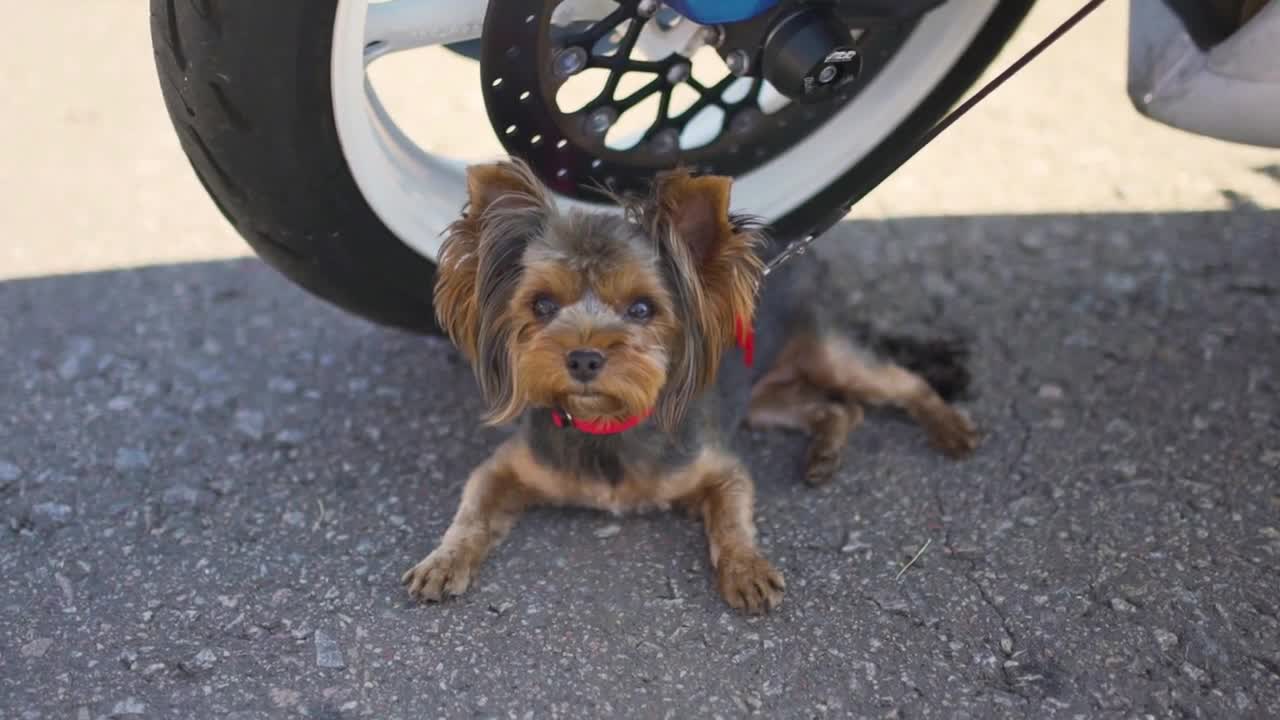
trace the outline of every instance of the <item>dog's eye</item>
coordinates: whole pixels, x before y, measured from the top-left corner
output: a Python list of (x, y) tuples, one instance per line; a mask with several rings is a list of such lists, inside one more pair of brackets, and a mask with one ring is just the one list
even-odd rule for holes
[(532, 307), (533, 312), (536, 317), (544, 320), (550, 318), (558, 312), (559, 306), (555, 301), (548, 297), (544, 296), (540, 296), (534, 300)]
[(651, 318), (653, 311), (652, 304), (647, 300), (637, 300), (627, 309), (627, 317), (632, 320), (639, 321), (645, 321)]

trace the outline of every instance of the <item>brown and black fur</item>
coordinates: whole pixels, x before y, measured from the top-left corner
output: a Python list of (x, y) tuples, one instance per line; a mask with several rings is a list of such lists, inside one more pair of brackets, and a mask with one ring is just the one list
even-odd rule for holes
[[(458, 511), (438, 547), (402, 577), (413, 595), (432, 601), (465, 592), (479, 566), (527, 508), (540, 504), (579, 505), (617, 512), (682, 507), (702, 519), (718, 590), (731, 606), (757, 613), (780, 603), (785, 581), (755, 545), (753, 480), (728, 447), (729, 436), (744, 419), (758, 426), (785, 426), (812, 434), (807, 477), (810, 483), (826, 482), (835, 471), (848, 435), (862, 420), (863, 405), (890, 405), (905, 409), (943, 450), (958, 457), (973, 450), (977, 436), (970, 422), (949, 406), (921, 376), (825, 330), (813, 309), (813, 298), (783, 271), (771, 276), (756, 307), (765, 259), (774, 251), (754, 222), (729, 214), (729, 179), (676, 172), (659, 176), (648, 199), (626, 202), (626, 215), (558, 211), (531, 171), (516, 161), (469, 168), (467, 212), (451, 228), (441, 253), (435, 305), (442, 325), (473, 365), (492, 423), (518, 422), (518, 431), (469, 476)], [(650, 419), (620, 434), (594, 435), (554, 425), (552, 408), (582, 419), (625, 418), (653, 411)], [(756, 369), (747, 369), (734, 355), (734, 322), (739, 317), (754, 321), (758, 332)], [(567, 352), (589, 349), (604, 359), (598, 375), (586, 383), (566, 371)], [(646, 319), (629, 315), (639, 302), (653, 309)]]

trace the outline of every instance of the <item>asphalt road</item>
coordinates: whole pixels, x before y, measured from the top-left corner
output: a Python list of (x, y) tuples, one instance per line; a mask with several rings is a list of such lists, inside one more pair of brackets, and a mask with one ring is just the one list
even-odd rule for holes
[[(468, 596), (438, 607), (411, 604), (396, 581), (444, 532), (466, 475), (502, 434), (476, 427), (479, 405), (467, 370), (446, 343), (377, 328), (308, 297), (244, 252), (189, 176), (155, 94), (140, 0), (24, 4), (24, 31), (0, 52), (0, 69), (22, 111), (0, 115), (5, 146), (0, 221), (0, 718), (709, 717), (1277, 717), (1280, 705), (1280, 153), (1195, 139), (1133, 118), (1118, 84), (1123, 14), (1112, 9), (916, 162), (824, 240), (820, 252), (849, 279), (825, 293), (848, 316), (927, 333), (962, 332), (974, 343), (975, 396), (964, 405), (987, 435), (975, 458), (957, 465), (929, 451), (913, 425), (873, 414), (832, 486), (813, 491), (798, 480), (802, 442), (786, 435), (742, 433), (737, 440), (758, 481), (762, 546), (789, 579), (785, 604), (769, 618), (740, 618), (713, 594), (700, 528), (672, 515), (618, 519), (576, 510), (532, 512), (485, 567)], [(38, 49), (76, 44), (94, 61), (34, 64)], [(1043, 12), (1017, 43), (1031, 43), (1055, 14)]]

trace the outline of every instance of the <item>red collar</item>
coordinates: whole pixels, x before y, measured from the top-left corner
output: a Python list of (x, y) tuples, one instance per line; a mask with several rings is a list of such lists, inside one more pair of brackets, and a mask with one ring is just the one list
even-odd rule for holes
[(753, 366), (755, 345), (754, 340), (754, 332), (752, 327), (743, 317), (739, 316), (735, 318), (735, 340), (738, 346), (743, 352), (743, 360), (745, 365), (749, 367)]
[[(642, 414), (619, 420), (610, 419), (592, 420), (583, 420), (573, 417), (563, 410), (552, 409), (552, 418), (556, 427), (562, 428), (570, 424), (577, 429), (588, 434), (601, 435), (618, 434), (633, 428), (650, 416), (652, 409), (646, 411)], [(735, 340), (737, 345), (743, 352), (743, 363), (749, 368), (753, 365), (755, 348), (753, 328), (741, 317), (736, 317), (735, 322)]]
[(562, 410), (554, 409), (552, 413), (552, 418), (555, 425), (562, 428), (569, 424), (581, 431), (589, 434), (602, 435), (618, 434), (634, 427), (647, 418), (653, 411), (649, 410), (642, 414), (619, 420), (610, 419), (586, 420), (575, 418)]

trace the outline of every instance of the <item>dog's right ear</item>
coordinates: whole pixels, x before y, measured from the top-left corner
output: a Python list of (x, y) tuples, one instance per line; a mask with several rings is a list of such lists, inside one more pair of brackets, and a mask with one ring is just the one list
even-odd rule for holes
[(438, 260), (437, 277), (434, 293), (434, 305), (438, 321), (454, 343), (474, 364), (477, 358), (485, 306), (499, 299), (482, 292), (481, 285), (490, 284), (500, 275), (510, 274), (511, 265), (516, 265), (530, 234), (541, 228), (551, 204), (545, 188), (522, 161), (514, 160), (468, 167), (466, 174), (468, 201), (461, 217), (448, 227)]
[(511, 304), (522, 277), (524, 252), (532, 240), (541, 236), (555, 209), (549, 193), (524, 162), (514, 160), (468, 168), (467, 177), (469, 203), (462, 217), (451, 225), (440, 253), (434, 303), (440, 324), (470, 361), (488, 408), (487, 423), (516, 415), (521, 401), (515, 383), (513, 348), (516, 330)]

